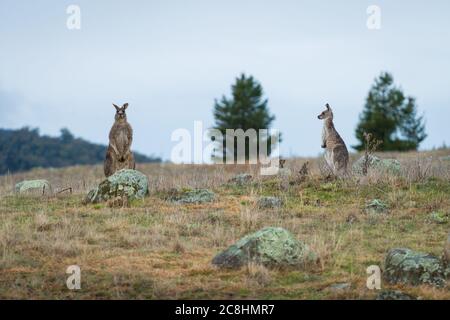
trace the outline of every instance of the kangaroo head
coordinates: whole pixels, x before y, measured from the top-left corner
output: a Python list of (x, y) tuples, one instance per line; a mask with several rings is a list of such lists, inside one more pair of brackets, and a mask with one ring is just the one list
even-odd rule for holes
[(121, 107), (118, 106), (113, 103), (114, 108), (115, 106), (116, 111), (115, 120), (117, 121), (122, 120), (126, 120), (126, 115), (125, 110), (127, 109), (128, 105), (128, 103), (123, 104), (123, 106)]
[(326, 106), (326, 110), (323, 111), (318, 117), (318, 119), (322, 120), (329, 119), (333, 119), (333, 113), (331, 108), (327, 102)]

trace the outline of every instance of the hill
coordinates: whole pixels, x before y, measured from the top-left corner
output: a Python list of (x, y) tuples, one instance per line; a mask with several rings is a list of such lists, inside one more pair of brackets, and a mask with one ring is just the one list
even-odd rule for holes
[[(39, 130), (26, 127), (18, 130), (0, 129), (0, 174), (4, 174), (8, 172), (15, 172), (28, 170), (35, 167), (49, 168), (50, 167), (56, 168), (77, 165), (85, 165), (102, 163), (104, 159), (106, 150), (106, 146), (92, 143), (80, 138), (75, 138), (68, 129), (61, 129), (61, 133), (59, 137), (52, 137), (45, 135), (40, 135)], [(161, 159), (147, 156), (134, 152), (134, 155), (137, 163), (143, 163), (160, 162)]]
[[(344, 180), (330, 179), (321, 169), (322, 159), (287, 159), (285, 172), (277, 176), (260, 176), (258, 166), (141, 164), (136, 167), (150, 179), (150, 194), (142, 200), (134, 200), (124, 207), (111, 207), (106, 203), (82, 205), (85, 195), (104, 178), (101, 166), (77, 166), (52, 170), (38, 169), (0, 177), (0, 299), (310, 299), (374, 299), (380, 291), (367, 289), (367, 266), (376, 265), (383, 269), (386, 253), (393, 248), (407, 248), (441, 257), (449, 229), (450, 201), (450, 161), (446, 160), (450, 150), (440, 150), (426, 153), (378, 153), (379, 158), (396, 158), (403, 167), (399, 175), (373, 173), (366, 177), (352, 176)], [(244, 236), (268, 226), (283, 227), (314, 250), (320, 259), (318, 265), (305, 268), (270, 268), (251, 263), (239, 269), (218, 269), (210, 264), (214, 256)], [(436, 288), (425, 285), (394, 285), (382, 280), (382, 290), (400, 290), (407, 294), (424, 299), (450, 299), (449, 288)], [(14, 184), (25, 179), (47, 179), (57, 192), (71, 186), (72, 193), (62, 192), (47, 196), (14, 194)], [(217, 195), (212, 202), (189, 204), (173, 202), (174, 188), (180, 191), (205, 187)], [(75, 264), (81, 267), (81, 290), (68, 290), (66, 268)], [(283, 200), (280, 207), (269, 208), (258, 205), (260, 197), (276, 197)], [(387, 212), (366, 212), (366, 206), (375, 199), (385, 204)], [(230, 179), (244, 171), (254, 176), (244, 184), (229, 183)], [(300, 178), (297, 172), (309, 160), (309, 173)]]

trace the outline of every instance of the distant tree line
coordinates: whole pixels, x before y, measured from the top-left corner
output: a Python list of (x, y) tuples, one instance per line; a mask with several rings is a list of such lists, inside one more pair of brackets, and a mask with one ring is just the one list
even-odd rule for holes
[[(61, 133), (59, 137), (52, 137), (40, 134), (38, 129), (33, 129), (26, 127), (18, 130), (0, 129), (0, 174), (4, 174), (10, 172), (24, 171), (36, 167), (46, 168), (51, 167), (55, 168), (76, 165), (88, 165), (102, 163), (105, 157), (106, 146), (92, 143), (80, 138), (75, 138), (71, 132), (67, 129), (61, 129)], [(134, 152), (136, 162), (140, 163), (161, 162), (161, 159), (156, 157), (150, 157)]]

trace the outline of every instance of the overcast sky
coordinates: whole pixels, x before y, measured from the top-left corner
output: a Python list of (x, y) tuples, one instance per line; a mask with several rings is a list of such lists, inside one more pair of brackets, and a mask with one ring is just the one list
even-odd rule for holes
[[(111, 103), (129, 103), (128, 118), (134, 129), (134, 149), (168, 159), (175, 143), (170, 141), (171, 133), (178, 128), (193, 130), (195, 120), (203, 120), (206, 128), (213, 125), (212, 110), (215, 98), (230, 94), (230, 85), (241, 72), (253, 75), (262, 85), (269, 100), (269, 110), (277, 116), (274, 126), (283, 133), (282, 155), (317, 155), (320, 151), (321, 122), (316, 118), (328, 101), (334, 109), (336, 127), (349, 146), (355, 143), (354, 131), (368, 91), (375, 77), (382, 71), (392, 72), (395, 80), (407, 94), (416, 97), (420, 113), (425, 113), (428, 137), (420, 148), (427, 149), (450, 142), (450, 13), (450, 1), (363, 0), (333, 1), (194, 0), (124, 1), (0, 0), (0, 127), (17, 128), (24, 126), (39, 127), (43, 134), (57, 135), (61, 127), (67, 127), (76, 135), (92, 141), (106, 144), (115, 113)], [(68, 30), (66, 7), (71, 4), (79, 5), (81, 12), (81, 30)], [(368, 6), (373, 4), (381, 7), (381, 30), (369, 30), (366, 25)]]

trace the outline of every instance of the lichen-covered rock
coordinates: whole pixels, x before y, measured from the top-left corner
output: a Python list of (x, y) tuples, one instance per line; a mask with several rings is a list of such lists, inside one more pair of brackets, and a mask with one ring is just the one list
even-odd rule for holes
[(449, 215), (440, 211), (434, 211), (428, 216), (428, 220), (431, 222), (438, 224), (446, 224), (449, 220)]
[(385, 259), (385, 266), (383, 274), (384, 279), (389, 283), (394, 284), (405, 284), (414, 285), (429, 284), (437, 287), (441, 287), (445, 285), (446, 279), (445, 281), (444, 269), (440, 259), (432, 255), (413, 251), (405, 248), (396, 248), (389, 251)]
[(309, 263), (315, 262), (318, 259), (316, 255), (307, 245), (293, 237), (293, 235), (284, 229), (277, 227), (267, 227), (244, 237), (224, 251), (215, 256), (211, 263), (217, 266), (224, 268), (238, 268), (252, 262), (261, 264), (267, 267), (278, 267), (294, 266), (301, 267)]
[(210, 202), (214, 201), (215, 197), (215, 193), (207, 189), (194, 189), (192, 190), (187, 190), (180, 193), (178, 193), (172, 197), (172, 201), (179, 204), (197, 204)]
[(258, 207), (263, 209), (274, 208), (278, 208), (282, 206), (283, 205), (283, 201), (279, 198), (270, 196), (265, 196), (267, 197), (260, 197), (257, 202)]
[(376, 298), (376, 300), (416, 300), (416, 298), (415, 297), (408, 294), (403, 293), (402, 291), (396, 290), (384, 290), (378, 294)]
[(45, 194), (51, 194), (52, 192), (52, 188), (50, 184), (47, 180), (39, 179), (37, 180), (25, 180), (20, 182), (15, 185), (15, 192), (18, 193), (22, 194), (26, 193)]
[(128, 169), (123, 169), (116, 172), (100, 183), (99, 186), (89, 192), (85, 200), (85, 203), (96, 203), (110, 200), (111, 199), (121, 197), (125, 197), (129, 200), (140, 199), (144, 198), (148, 193), (148, 178), (142, 173), (136, 170)]
[(374, 199), (366, 204), (365, 208), (365, 212), (368, 214), (375, 215), (384, 214), (388, 212), (388, 206), (384, 202), (379, 199)]
[[(400, 174), (401, 170), (401, 165), (399, 161), (395, 159), (381, 159), (375, 156), (371, 155), (369, 157), (369, 172), (374, 170), (379, 172), (391, 174), (396, 174), (394, 175)], [(353, 163), (352, 169), (355, 174), (362, 175), (363, 173), (363, 169), (365, 161), (365, 157), (363, 156)]]
[(234, 183), (238, 185), (243, 185), (249, 183), (252, 179), (252, 175), (245, 173), (240, 173), (235, 176), (228, 182), (233, 183)]

